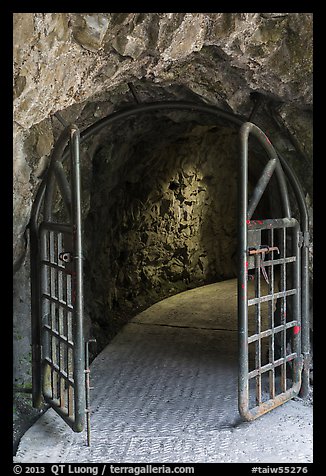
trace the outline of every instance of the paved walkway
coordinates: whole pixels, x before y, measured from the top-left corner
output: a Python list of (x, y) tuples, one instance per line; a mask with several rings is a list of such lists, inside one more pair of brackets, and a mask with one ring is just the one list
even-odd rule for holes
[(99, 462), (113, 463), (180, 462), (282, 462), (287, 463), (312, 462), (312, 405), (296, 398), (253, 422), (241, 422), (237, 409), (236, 317), (236, 281), (230, 280), (185, 292), (155, 304), (132, 320), (94, 360), (91, 367), (92, 403), (92, 446), (87, 448), (85, 433), (76, 434), (50, 409), (23, 435), (14, 462), (86, 463)]

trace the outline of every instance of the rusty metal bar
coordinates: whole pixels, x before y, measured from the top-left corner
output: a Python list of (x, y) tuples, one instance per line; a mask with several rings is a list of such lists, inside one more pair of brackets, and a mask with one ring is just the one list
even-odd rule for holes
[[(301, 339), (302, 329), (302, 298), (301, 294), (302, 290), (301, 273), (301, 251), (299, 245), (299, 236), (300, 232), (299, 225), (298, 222), (294, 229), (293, 242), (293, 247), (295, 251), (296, 257), (296, 265), (293, 272), (293, 285), (296, 287), (297, 291), (296, 295), (292, 298), (293, 300), (293, 312), (296, 317), (297, 315), (297, 325), (293, 329), (293, 337), (292, 341), (293, 345), (293, 350), (297, 353), (298, 357), (302, 355)], [(298, 381), (299, 379), (298, 373), (302, 374), (299, 365), (295, 362), (294, 362), (292, 375), (293, 381)], [(304, 370), (304, 354), (303, 357), (303, 368), (302, 370), (303, 374), (304, 375), (300, 376), (303, 385), (303, 381), (302, 379), (306, 377)], [(309, 377), (309, 370), (308, 372), (308, 379)]]
[(89, 340), (85, 342), (85, 388), (86, 402), (85, 411), (86, 415), (87, 435), (87, 445), (91, 447), (91, 424), (90, 415), (91, 411), (90, 404), (90, 373), (89, 350), (89, 345), (91, 342), (95, 343), (97, 339), (89, 339)]
[[(281, 347), (281, 355), (283, 354), (284, 363), (281, 368), (281, 387), (283, 392), (287, 391), (286, 390), (286, 378), (287, 374), (286, 369), (286, 354), (287, 348), (286, 350), (287, 345), (286, 340), (286, 313), (287, 309), (286, 302), (286, 294), (285, 296), (287, 284), (286, 275), (286, 264), (282, 263), (281, 266), (281, 289), (283, 294), (281, 298), (281, 324), (283, 325)], [(281, 228), (282, 237), (281, 248), (282, 252), (282, 256), (285, 260), (286, 256), (286, 228)]]
[[(249, 344), (256, 341), (257, 339), (266, 337), (274, 335), (283, 331), (284, 327), (283, 323), (282, 325), (277, 326), (266, 330), (261, 332), (260, 334), (254, 334), (248, 337), (248, 344)], [(298, 320), (293, 320), (295, 321), (287, 322), (286, 325), (286, 329), (294, 328), (294, 327), (298, 325)]]
[(285, 218), (278, 218), (259, 220), (246, 220), (246, 225), (247, 223), (248, 230), (254, 229), (256, 230), (271, 229), (286, 228), (293, 227), (297, 225), (297, 220), (294, 218), (283, 217)]
[(248, 373), (248, 378), (251, 379), (255, 377), (260, 374), (265, 373), (279, 366), (283, 365), (287, 362), (290, 362), (297, 358), (297, 353), (290, 353), (292, 354), (288, 354), (285, 358), (283, 357), (274, 361), (274, 363), (269, 363)]
[[(266, 295), (259, 298), (259, 301), (262, 302), (267, 302), (272, 300), (276, 298), (284, 298), (282, 297), (293, 295), (297, 293), (297, 289), (292, 289), (288, 290), (282, 291), (272, 294), (274, 295)], [(248, 300), (248, 306), (254, 305), (257, 304), (258, 300), (258, 298), (253, 298)]]
[(256, 368), (258, 371), (256, 377), (256, 403), (259, 405), (261, 402), (262, 397), (261, 378), (261, 350), (262, 352), (261, 343), (261, 300), (260, 302), (261, 294), (261, 275), (260, 271), (261, 263), (261, 258), (260, 254), (255, 254), (255, 271), (256, 275), (255, 284), (255, 289), (257, 298), (257, 302), (255, 305), (256, 334), (257, 336), (256, 342), (255, 361)]
[[(249, 249), (249, 255), (254, 255), (258, 254), (267, 253), (274, 251), (278, 251), (279, 253), (279, 248), (277, 247), (271, 246), (264, 246), (264, 247), (257, 249)], [(265, 262), (264, 260), (264, 264), (265, 266)]]
[[(270, 334), (269, 338), (269, 342), (268, 351), (269, 361), (271, 364), (271, 368), (269, 372), (269, 394), (271, 399), (275, 398), (275, 351), (274, 344), (275, 334), (274, 311), (274, 298), (268, 302), (268, 322)], [(274, 250), (272, 250), (271, 264), (268, 268), (269, 281), (268, 288), (268, 294), (274, 296)], [(271, 248), (273, 248), (274, 242), (274, 229), (268, 230), (269, 240), (271, 244)], [(266, 267), (266, 262), (264, 264)], [(279, 254), (278, 247), (277, 249)]]
[(271, 266), (275, 266), (279, 264), (286, 263), (292, 263), (296, 261), (296, 257), (294, 256), (290, 257), (288, 257), (284, 259), (282, 258), (278, 259), (264, 260), (264, 266), (267, 267)]

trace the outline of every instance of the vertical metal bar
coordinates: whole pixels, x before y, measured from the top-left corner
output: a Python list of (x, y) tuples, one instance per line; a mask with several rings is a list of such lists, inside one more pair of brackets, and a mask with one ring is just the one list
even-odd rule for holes
[(74, 401), (74, 394), (73, 389), (70, 383), (68, 385), (68, 415), (71, 416), (73, 415), (74, 409), (74, 405), (73, 407)]
[(85, 382), (85, 386), (86, 406), (85, 411), (86, 415), (87, 433), (87, 442), (88, 446), (91, 446), (91, 423), (90, 414), (91, 410), (90, 405), (90, 374), (89, 351), (89, 344), (92, 342), (96, 342), (96, 339), (89, 339), (85, 344), (85, 377), (86, 375)]
[[(59, 257), (58, 260), (58, 297), (59, 305), (58, 303), (59, 317), (59, 334), (63, 337), (65, 336), (64, 317), (64, 310), (61, 304), (59, 304), (63, 302), (63, 272), (61, 267)], [(59, 344), (59, 366), (60, 370), (66, 370), (65, 363), (65, 353), (67, 345), (60, 341)], [(61, 408), (65, 408), (65, 379), (60, 376), (60, 404)], [(62, 234), (60, 231), (57, 235), (57, 257), (62, 251)]]
[[(259, 405), (261, 402), (261, 375), (260, 371), (261, 367), (261, 314), (261, 304), (260, 299), (255, 306), (256, 334), (258, 334), (258, 338), (256, 342), (255, 362), (255, 366), (258, 370), (258, 374), (256, 377), (256, 403)], [(255, 257), (255, 267), (257, 271), (256, 275), (257, 277), (255, 281), (255, 298), (256, 296), (259, 300), (261, 296), (261, 278), (260, 273), (261, 257), (258, 253)]]
[[(311, 358), (310, 351), (310, 329), (309, 306), (309, 251), (308, 244), (304, 242), (302, 250), (302, 266), (301, 281), (302, 285), (301, 310), (302, 327), (301, 334), (301, 351), (303, 356), (304, 362), (302, 376), (302, 383), (300, 395), (305, 398), (309, 395), (310, 387), (310, 362)], [(309, 236), (308, 232), (306, 236)]]
[(85, 355), (83, 329), (83, 267), (82, 244), (82, 226), (81, 203), (80, 157), (79, 155), (80, 139), (80, 135), (77, 126), (72, 125), (70, 129), (71, 159), (71, 170), (72, 188), (74, 192), (72, 195), (72, 220), (74, 228), (74, 253), (75, 277), (75, 288), (72, 293), (75, 297), (74, 312), (74, 376), (75, 386), (74, 390), (75, 402), (75, 421), (74, 430), (79, 432), (83, 430), (85, 417)]
[[(271, 331), (271, 335), (269, 339), (269, 362), (272, 363), (272, 368), (269, 372), (269, 386), (270, 398), (275, 398), (275, 371), (274, 364), (275, 358), (274, 337), (275, 339), (274, 330), (274, 298), (268, 304), (268, 324)], [(274, 256), (274, 251), (272, 251), (271, 258), (272, 263), (269, 267), (269, 294), (274, 295), (274, 262), (273, 264)], [(274, 230), (270, 228), (269, 233), (270, 241), (270, 246), (273, 247), (274, 245)]]
[(293, 308), (294, 318), (297, 322), (297, 327), (293, 331), (293, 335), (292, 339), (293, 345), (293, 350), (297, 355), (296, 361), (293, 362), (293, 381), (298, 382), (300, 378), (299, 372), (300, 372), (299, 360), (301, 357), (301, 341), (300, 334), (302, 331), (301, 308), (301, 266), (300, 259), (299, 236), (300, 231), (298, 225), (294, 228), (293, 239), (293, 244), (294, 252), (296, 259), (294, 264), (293, 277), (293, 285), (297, 291), (295, 295), (291, 298), (294, 300), (293, 304)]
[(43, 337), (42, 332), (42, 309), (43, 301), (41, 295), (41, 281), (42, 267), (40, 263), (41, 258), (40, 255), (39, 237), (40, 230), (38, 222), (46, 185), (46, 181), (44, 178), (37, 192), (31, 211), (31, 219), (29, 224), (30, 236), (30, 262), (31, 284), (31, 313), (32, 335), (32, 403), (34, 408), (40, 409), (42, 405), (42, 342)]
[(247, 419), (249, 400), (248, 365), (248, 317), (247, 294), (248, 263), (247, 258), (247, 216), (248, 174), (248, 149), (247, 145), (249, 132), (250, 129), (248, 124), (243, 124), (240, 129), (240, 156), (238, 186), (238, 324), (239, 346), (239, 362), (238, 385), (238, 404), (240, 415)]
[[(70, 347), (67, 346), (66, 361), (66, 369), (68, 378), (72, 378), (73, 376), (71, 370), (72, 363), (71, 362), (71, 351)], [(70, 383), (68, 383), (67, 401), (68, 403), (68, 411), (69, 415), (72, 415), (72, 389)], [(66, 321), (67, 333), (67, 337), (71, 342), (70, 329), (70, 311), (66, 310)]]
[[(40, 301), (40, 315), (41, 319), (40, 326), (40, 331), (42, 338), (41, 342), (43, 347), (42, 358), (50, 357), (51, 337), (48, 332), (44, 332), (43, 329), (44, 324), (51, 325), (51, 305), (48, 299), (42, 296), (44, 292), (50, 295), (50, 283), (48, 277), (49, 266), (41, 262), (47, 261), (49, 241), (48, 240), (48, 232), (42, 228), (40, 231), (40, 268), (41, 268), (39, 285)], [(48, 386), (52, 380), (43, 378), (42, 386), (44, 391), (48, 394), (52, 391), (52, 384), (50, 389)], [(47, 375), (49, 375), (49, 369), (47, 369)], [(43, 370), (45, 365), (43, 364)]]
[(285, 262), (286, 254), (286, 229), (282, 227), (282, 255), (283, 261), (281, 265), (281, 289), (284, 294), (281, 300), (281, 323), (283, 326), (282, 334), (281, 353), (283, 360), (281, 367), (281, 388), (284, 393), (286, 390), (286, 310), (286, 298), (285, 294), (286, 288), (286, 266)]
[[(67, 346), (68, 345), (64, 344), (61, 340), (60, 345), (60, 361), (59, 359), (60, 365), (60, 370), (66, 371), (65, 370), (65, 350)], [(65, 407), (65, 381), (61, 376), (60, 378), (60, 405), (62, 408)], [(63, 306), (59, 306), (59, 332), (62, 337), (64, 337), (64, 311), (62, 307)]]
[[(56, 271), (52, 266), (50, 269), (50, 297), (56, 297), (56, 283), (55, 285), (56, 277)], [(54, 232), (50, 230), (49, 235), (49, 259), (50, 263), (55, 264), (54, 249)], [(57, 373), (52, 366), (51, 371), (51, 375), (52, 397), (53, 399), (57, 398)], [(52, 332), (51, 333), (51, 359), (52, 363), (56, 364), (56, 339)], [(55, 330), (56, 324), (56, 306), (54, 302), (51, 302), (51, 331), (52, 331)]]
[[(54, 359), (53, 358), (54, 352), (54, 348), (53, 341), (54, 339), (52, 331), (53, 331), (53, 311), (54, 303), (50, 301), (50, 327), (51, 331), (50, 336), (50, 359), (51, 363), (53, 363)], [(55, 398), (54, 393), (54, 372), (52, 364), (51, 366), (51, 398), (53, 399)]]
[(66, 304), (71, 306), (73, 304), (72, 301), (72, 288), (73, 284), (72, 275), (69, 273), (67, 273), (66, 276)]
[(85, 411), (86, 415), (87, 435), (87, 445), (90, 446), (91, 444), (91, 437), (90, 406), (90, 393), (89, 395), (90, 387), (90, 378), (89, 357), (89, 346), (87, 341), (85, 344)]

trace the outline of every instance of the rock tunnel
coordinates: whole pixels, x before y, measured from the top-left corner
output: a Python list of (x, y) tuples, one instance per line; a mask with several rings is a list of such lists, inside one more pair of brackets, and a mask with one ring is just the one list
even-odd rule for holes
[[(18, 416), (24, 421), (23, 428), (39, 415), (35, 410), (26, 411), (28, 390), (31, 381), (29, 251), (28, 225), (34, 199), (47, 168), (54, 145), (65, 123), (76, 123), (82, 131), (107, 115), (135, 104), (146, 104), (162, 101), (190, 101), (199, 105), (211, 104), (229, 113), (247, 118), (261, 127), (290, 163), (301, 181), (310, 214), (312, 186), (312, 112), (310, 49), (296, 50), (296, 42), (310, 42), (311, 14), (77, 14), (15, 14), (14, 18), (15, 111), (14, 142), (14, 372)], [(85, 333), (98, 341), (91, 358), (98, 354), (129, 320), (156, 303), (181, 292), (216, 283), (230, 282), (237, 277), (237, 202), (239, 131), (231, 122), (197, 110), (160, 109), (128, 116), (92, 135), (81, 144), (81, 175), (84, 263)], [(252, 219), (279, 217), (281, 206), (278, 185), (273, 177)], [(266, 164), (266, 157), (260, 145), (253, 143), (250, 150), (249, 191), (254, 188)], [(65, 207), (58, 191), (54, 199), (54, 218), (59, 221), (65, 220)], [(294, 195), (289, 193), (295, 216), (300, 217)]]
[[(236, 277), (237, 207), (237, 146), (238, 128), (222, 120), (217, 121), (210, 114), (182, 111), (149, 112), (135, 115), (126, 121), (117, 123), (103, 133), (92, 160), (92, 180), (89, 193), (89, 211), (85, 220), (85, 268), (88, 277), (86, 287), (89, 298), (86, 305), (93, 333), (99, 343), (114, 333), (121, 323), (150, 305), (173, 294), (207, 284)], [(278, 209), (277, 185), (272, 183), (271, 190), (256, 212), (256, 216), (271, 216), (270, 208)], [(264, 163), (257, 158), (251, 176), (253, 186), (261, 173)]]

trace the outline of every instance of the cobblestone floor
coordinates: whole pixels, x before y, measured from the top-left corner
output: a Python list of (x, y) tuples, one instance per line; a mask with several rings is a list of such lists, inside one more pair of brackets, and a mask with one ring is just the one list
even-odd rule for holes
[(85, 433), (75, 435), (53, 410), (49, 410), (23, 435), (14, 462), (67, 462), (71, 463), (114, 462), (164, 462), (312, 462), (312, 404), (296, 398), (253, 422), (240, 421), (237, 408), (236, 317), (236, 281), (232, 280), (195, 289), (175, 296), (156, 304), (132, 320), (97, 357), (92, 364), (92, 446), (87, 448)]

